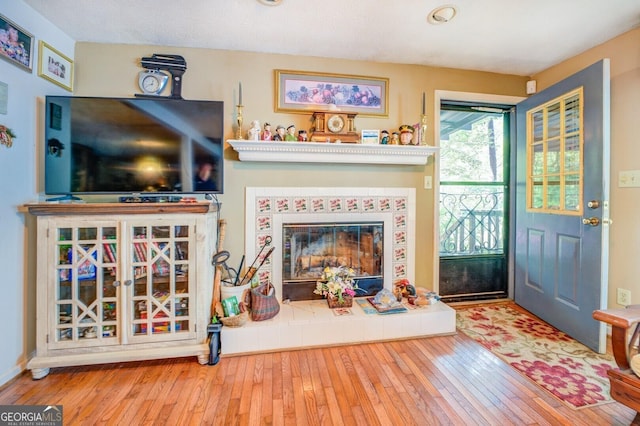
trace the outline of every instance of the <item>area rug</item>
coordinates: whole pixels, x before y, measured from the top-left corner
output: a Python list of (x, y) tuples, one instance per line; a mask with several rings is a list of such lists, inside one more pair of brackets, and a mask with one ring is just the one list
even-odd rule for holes
[(514, 305), (506, 304), (497, 304), (469, 307), (457, 307), (457, 328), (495, 354), (538, 385), (571, 407), (576, 409), (611, 402), (607, 370), (617, 367), (611, 355), (596, 353), (550, 325)]

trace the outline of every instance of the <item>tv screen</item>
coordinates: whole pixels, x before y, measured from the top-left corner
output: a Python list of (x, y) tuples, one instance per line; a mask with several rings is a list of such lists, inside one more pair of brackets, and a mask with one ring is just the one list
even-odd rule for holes
[(45, 144), (45, 193), (51, 195), (96, 194), (169, 194), (192, 193), (223, 194), (223, 102), (161, 98), (109, 98), (62, 96), (46, 96)]

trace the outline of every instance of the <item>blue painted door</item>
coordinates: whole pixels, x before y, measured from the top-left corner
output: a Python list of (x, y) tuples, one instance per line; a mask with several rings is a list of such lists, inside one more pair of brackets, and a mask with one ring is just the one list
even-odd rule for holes
[(515, 302), (592, 349), (601, 352), (605, 350), (606, 338), (606, 327), (592, 318), (593, 310), (606, 307), (607, 281), (609, 190), (609, 60), (605, 59), (529, 98), (517, 105), (515, 252)]

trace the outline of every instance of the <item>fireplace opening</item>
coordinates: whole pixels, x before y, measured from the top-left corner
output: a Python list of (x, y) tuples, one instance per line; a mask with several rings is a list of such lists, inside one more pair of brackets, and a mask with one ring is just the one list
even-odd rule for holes
[(323, 297), (312, 292), (326, 267), (346, 266), (354, 270), (357, 287), (356, 296), (369, 296), (374, 295), (383, 288), (384, 279), (383, 250), (384, 226), (383, 222), (350, 222), (346, 223), (299, 223), (282, 225), (282, 290), (283, 300), (288, 299), (292, 301), (317, 299)]

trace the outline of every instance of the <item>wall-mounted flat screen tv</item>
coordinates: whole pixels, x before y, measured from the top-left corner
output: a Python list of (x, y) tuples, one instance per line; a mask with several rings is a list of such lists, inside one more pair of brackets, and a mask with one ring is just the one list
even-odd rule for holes
[(45, 193), (51, 195), (96, 194), (223, 194), (223, 101), (188, 100), (164, 98), (116, 98), (61, 96), (46, 96), (45, 141)]

